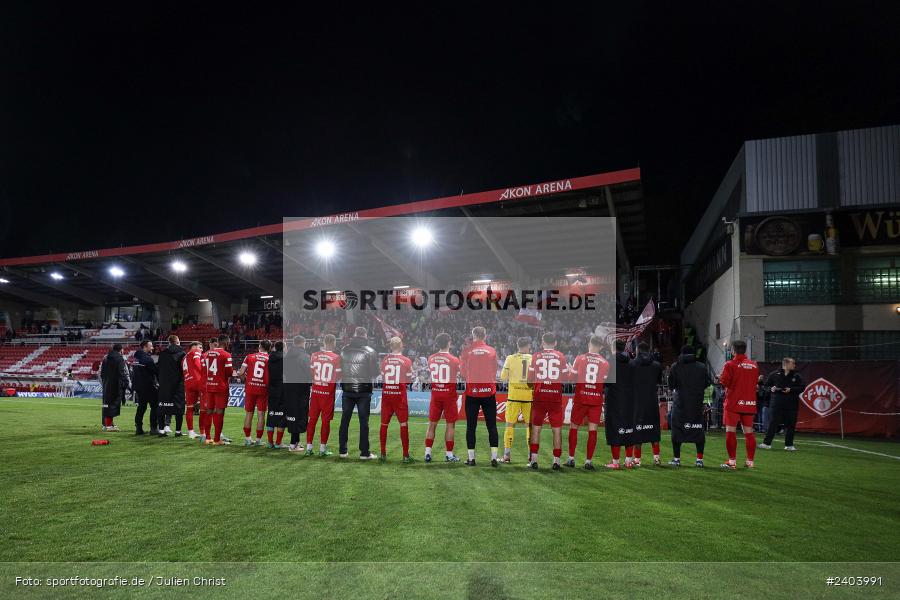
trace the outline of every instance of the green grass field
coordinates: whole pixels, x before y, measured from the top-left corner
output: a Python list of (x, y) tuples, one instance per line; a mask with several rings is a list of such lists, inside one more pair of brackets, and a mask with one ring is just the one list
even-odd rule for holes
[[(11, 398), (0, 400), (0, 462), (3, 596), (16, 576), (31, 573), (56, 576), (83, 573), (175, 573), (185, 576), (224, 572), (230, 579), (225, 595), (254, 595), (259, 586), (303, 590), (301, 597), (600, 597), (621, 590), (625, 598), (660, 592), (672, 596), (726, 597), (741, 589), (752, 598), (779, 582), (767, 597), (838, 597), (858, 589), (825, 587), (824, 576), (884, 576), (883, 586), (865, 590), (871, 596), (895, 597), (900, 585), (897, 557), (900, 552), (900, 446), (892, 442), (799, 436), (797, 454), (781, 450), (759, 451), (755, 471), (719, 472), (724, 455), (723, 435), (708, 436), (705, 470), (693, 469), (693, 447), (684, 448), (682, 469), (646, 467), (633, 471), (550, 471), (550, 434), (545, 430), (542, 445), (543, 470), (535, 473), (524, 468), (525, 438), (518, 432), (513, 465), (489, 468), (486, 431), (479, 430), (479, 466), (400, 464), (398, 425), (391, 426), (388, 464), (292, 455), (286, 452), (240, 446), (242, 410), (229, 408), (224, 431), (239, 443), (229, 447), (202, 447), (186, 438), (133, 437), (133, 407), (126, 407), (118, 421), (124, 432), (104, 434), (99, 431), (99, 400)], [(426, 422), (418, 418), (410, 423), (413, 454), (421, 459)], [(99, 594), (96, 590), (65, 588), (51, 594)], [(39, 596), (50, 589), (18, 587), (14, 590)], [(457, 447), (464, 454), (464, 423), (459, 423)], [(599, 446), (598, 465), (610, 458), (607, 446)], [(109, 446), (91, 447), (90, 439), (110, 438)], [(372, 443), (377, 452), (377, 418), (372, 418)], [(149, 595), (168, 590), (151, 586), (140, 590)], [(665, 438), (662, 455), (666, 462), (672, 453)], [(198, 592), (221, 595), (223, 590), (196, 588)], [(336, 450), (337, 418), (330, 445)], [(583, 460), (583, 431), (578, 460)]]

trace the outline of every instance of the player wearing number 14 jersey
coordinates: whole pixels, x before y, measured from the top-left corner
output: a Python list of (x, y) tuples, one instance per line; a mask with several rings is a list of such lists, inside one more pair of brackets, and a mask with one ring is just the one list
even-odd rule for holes
[(445, 442), (447, 462), (460, 462), (454, 453), (455, 424), (458, 418), (457, 397), (457, 381), (460, 364), (459, 359), (450, 353), (451, 339), (448, 333), (439, 333), (434, 340), (439, 351), (429, 357), (428, 364), (431, 383), (431, 399), (429, 409), (429, 421), (425, 443), (425, 462), (430, 463), (432, 459), (432, 447), (434, 440), (438, 421), (443, 417), (446, 423)]
[(391, 418), (395, 414), (400, 425), (400, 434), (402, 446), (404, 463), (412, 462), (409, 451), (407, 387), (412, 378), (412, 361), (407, 357), (402, 355), (402, 340), (398, 337), (392, 337), (389, 342), (390, 352), (381, 362), (382, 388), (382, 399), (380, 441), (381, 454), (380, 458), (382, 462), (386, 460), (386, 448), (387, 434)]
[(538, 468), (537, 459), (539, 450), (541, 430), (545, 417), (549, 418), (553, 434), (553, 470), (560, 470), (561, 444), (561, 429), (564, 418), (562, 400), (562, 383), (567, 376), (568, 366), (565, 356), (555, 348), (557, 341), (556, 334), (547, 331), (542, 337), (542, 350), (533, 355), (529, 373), (529, 381), (534, 384), (531, 426), (532, 430), (529, 462), (528, 466), (534, 469)]
[(587, 417), (588, 423), (588, 439), (584, 469), (595, 470), (592, 461), (597, 442), (598, 428), (600, 422), (603, 402), (603, 385), (609, 371), (609, 364), (599, 353), (602, 347), (602, 339), (597, 336), (591, 336), (589, 343), (589, 351), (577, 357), (571, 367), (570, 374), (576, 385), (570, 422), (569, 439), (569, 454), (566, 467), (575, 467), (575, 452), (578, 436), (578, 428)]
[(334, 352), (336, 341), (335, 335), (328, 334), (323, 337), (324, 350), (314, 352), (310, 358), (311, 379), (312, 383), (310, 397), (310, 404), (306, 434), (306, 455), (310, 457), (313, 453), (313, 441), (317, 422), (321, 415), (320, 443), (319, 456), (327, 456), (331, 454), (327, 448), (327, 443), (330, 432), (330, 425), (334, 415), (336, 384), (341, 375), (341, 357)]
[(206, 389), (208, 418), (211, 420), (215, 433), (214, 441), (207, 438), (205, 444), (223, 445), (222, 432), (224, 421), (224, 413), (228, 403), (229, 395), (229, 380), (233, 373), (232, 356), (226, 349), (229, 342), (228, 336), (221, 336), (209, 350), (206, 357)]

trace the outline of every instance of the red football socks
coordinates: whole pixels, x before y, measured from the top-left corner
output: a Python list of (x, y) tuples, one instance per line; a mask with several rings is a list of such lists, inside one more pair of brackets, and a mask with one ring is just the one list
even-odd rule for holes
[(747, 456), (748, 460), (754, 460), (756, 445), (756, 441), (755, 434), (751, 432), (751, 433), (744, 433)]
[(431, 438), (426, 438), (425, 441), (425, 447), (428, 448), (432, 448), (433, 446), (433, 441), (435, 441)]
[(276, 432), (276, 439), (275, 443), (278, 445), (281, 445), (283, 438), (284, 433), (284, 429), (278, 429)]
[(596, 449), (597, 441), (597, 431), (593, 430), (588, 432), (587, 450), (586, 457), (587, 460), (592, 460), (594, 454)]
[(660, 446), (659, 442), (655, 442), (653, 443), (652, 444), (652, 451), (654, 455), (654, 456), (658, 456), (660, 453)]
[(632, 458), (633, 454), (634, 448), (633, 446), (626, 446), (626, 458)]
[(703, 453), (701, 452), (697, 452), (697, 459), (702, 460), (703, 458)]
[(455, 443), (454, 440), (447, 440), (445, 443), (446, 451), (448, 452), (452, 452), (454, 448)]
[(403, 456), (405, 457), (409, 456), (409, 437), (408, 426), (400, 426), (400, 434), (403, 452)]
[[(312, 417), (311, 417), (308, 422), (306, 434), (306, 444), (311, 445), (312, 444), (314, 437), (317, 419)], [(324, 420), (323, 422), (323, 428), (324, 426)]]
[(104, 417), (104, 422), (105, 426), (109, 427), (113, 425), (113, 419), (110, 417)]
[(256, 437), (257, 439), (261, 439), (263, 434), (263, 429), (256, 429)]
[(330, 421), (323, 419), (321, 423), (320, 438), (320, 444), (327, 444), (328, 439), (330, 434)]
[(562, 449), (560, 448), (554, 448), (553, 451), (553, 455), (555, 458), (559, 458), (560, 457), (562, 453)]
[(215, 435), (214, 442), (221, 442), (221, 435), (223, 427), (224, 421), (224, 413), (220, 413), (216, 412), (218, 413), (214, 413), (213, 418), (215, 431)]
[(386, 457), (386, 445), (388, 428), (387, 424), (382, 423), (380, 429), (380, 441), (381, 455)]
[(533, 460), (536, 460), (539, 450), (539, 444), (535, 443), (532, 443), (528, 446), (530, 446), (530, 450), (531, 454)]
[(193, 418), (194, 414), (193, 409), (193, 405), (186, 407), (186, 412), (185, 416), (186, 420), (186, 424), (189, 431), (193, 431)]
[(619, 460), (621, 455), (621, 446), (611, 446), (611, 450), (612, 458), (615, 460)]
[(274, 444), (274, 431), (270, 429), (268, 430), (267, 431), (267, 439), (269, 444)]
[(577, 444), (578, 431), (570, 428), (569, 433), (569, 447), (568, 445), (569, 452), (569, 456), (574, 456)]
[(243, 430), (245, 437), (250, 437), (251, 432), (251, 428), (249, 427), (243, 427)]
[(736, 432), (730, 431), (732, 432), (726, 432), (726, 448), (729, 460), (733, 461), (736, 459), (737, 441)]

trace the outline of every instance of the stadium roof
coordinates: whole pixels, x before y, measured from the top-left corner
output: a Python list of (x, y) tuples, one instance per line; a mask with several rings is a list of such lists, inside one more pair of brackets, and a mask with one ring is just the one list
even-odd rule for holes
[[(244, 298), (259, 294), (279, 297), (282, 291), (283, 239), (285, 230), (299, 230), (355, 221), (405, 215), (475, 217), (512, 216), (617, 216), (620, 242), (618, 253), (620, 264), (640, 259), (647, 251), (643, 196), (639, 168), (394, 205), (373, 209), (309, 218), (181, 240), (123, 247), (86, 250), (55, 254), (0, 259), (0, 291), (0, 301), (29, 305), (85, 307), (138, 300), (146, 303), (162, 305), (195, 301), (202, 298), (224, 303), (238, 303)], [(237, 259), (241, 252), (251, 252), (257, 260), (252, 268), (243, 267)], [(175, 261), (183, 262), (187, 268), (181, 275), (172, 268)]]

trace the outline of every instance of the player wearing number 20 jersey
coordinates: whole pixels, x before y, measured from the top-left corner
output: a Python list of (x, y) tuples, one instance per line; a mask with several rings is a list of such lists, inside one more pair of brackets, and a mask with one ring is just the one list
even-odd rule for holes
[(313, 455), (313, 441), (317, 421), (321, 418), (320, 443), (320, 456), (326, 456), (330, 454), (327, 449), (327, 443), (330, 432), (330, 426), (334, 413), (336, 384), (341, 375), (341, 357), (334, 352), (336, 341), (335, 335), (327, 334), (324, 338), (324, 350), (313, 353), (310, 358), (311, 380), (310, 406), (306, 434), (306, 455)]
[(387, 433), (391, 417), (395, 414), (400, 424), (400, 432), (403, 451), (403, 463), (411, 462), (409, 452), (407, 387), (412, 378), (412, 361), (407, 357), (402, 355), (402, 340), (398, 337), (393, 337), (389, 342), (391, 352), (382, 361), (381, 365), (382, 387), (382, 403), (380, 436), (381, 458), (382, 462), (386, 459), (386, 447)]
[(553, 470), (560, 470), (561, 444), (561, 427), (563, 423), (562, 386), (564, 380), (567, 376), (568, 366), (565, 356), (555, 349), (557, 339), (555, 333), (547, 332), (542, 337), (543, 349), (532, 356), (532, 361), (529, 371), (529, 379), (534, 385), (534, 400), (532, 410), (532, 434), (530, 447), (531, 451), (529, 466), (536, 469), (541, 429), (545, 418), (549, 418), (553, 433)]
[(574, 457), (578, 436), (578, 428), (587, 417), (589, 427), (585, 467), (588, 471), (594, 469), (592, 461), (597, 442), (597, 429), (600, 422), (603, 402), (603, 385), (609, 370), (609, 364), (599, 353), (602, 347), (602, 340), (597, 336), (592, 336), (589, 343), (589, 351), (577, 357), (571, 367), (570, 374), (576, 385), (570, 422), (569, 439), (569, 456), (565, 466), (572, 467), (576, 466)]
[(431, 398), (429, 410), (429, 423), (426, 435), (425, 446), (425, 462), (431, 462), (432, 448), (438, 421), (443, 417), (446, 423), (445, 443), (446, 449), (446, 461), (451, 462), (459, 462), (453, 452), (454, 447), (455, 425), (458, 416), (457, 399), (457, 380), (460, 368), (460, 360), (450, 353), (450, 336), (446, 333), (439, 333), (434, 340), (439, 351), (429, 357), (428, 364), (431, 383)]

